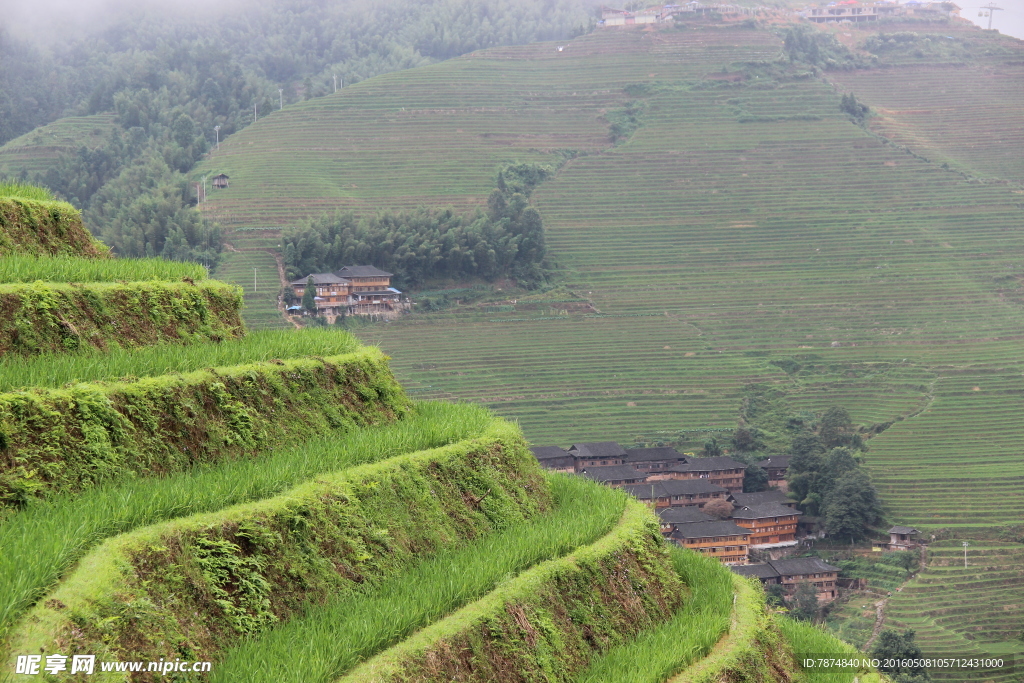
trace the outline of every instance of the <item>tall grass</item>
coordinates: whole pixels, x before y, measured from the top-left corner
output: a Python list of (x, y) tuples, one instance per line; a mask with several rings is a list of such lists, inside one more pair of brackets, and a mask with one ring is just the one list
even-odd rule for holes
[(54, 282), (98, 282), (164, 280), (179, 281), (186, 277), (197, 281), (207, 278), (207, 270), (200, 264), (152, 258), (141, 258), (95, 259), (61, 255), (55, 256), (9, 255), (0, 258), (0, 283), (22, 283), (40, 280)]
[(74, 497), (57, 497), (45, 502), (31, 503), (0, 526), (0, 640), (13, 621), (51, 586), (87, 550), (101, 540), (149, 524), (273, 496), (294, 485), (318, 475), (411, 452), (453, 443), (480, 433), (493, 418), (485, 409), (476, 406), (421, 402), (410, 417), (390, 426), (358, 428), (343, 436), (323, 437), (300, 446), (280, 449), (257, 460), (238, 460), (159, 479), (142, 479), (99, 487)]
[(260, 637), (233, 648), (215, 668), (212, 682), (320, 683), (332, 680), (362, 661), (495, 588), (501, 582), (538, 563), (561, 556), (604, 535), (622, 515), (625, 499), (621, 492), (572, 476), (554, 475), (549, 476), (556, 502), (554, 512), (486, 537), (458, 550), (441, 552), (422, 561), (407, 572), (388, 579), (359, 593), (308, 608), (305, 614)]
[(728, 628), (733, 601), (733, 579), (730, 571), (716, 560), (691, 551), (673, 546), (670, 550), (673, 566), (692, 592), (683, 607), (668, 621), (641, 634), (633, 640), (611, 649), (591, 662), (590, 666), (575, 678), (576, 683), (660, 683), (708, 653)]
[[(799, 661), (803, 656), (837, 658), (850, 657), (867, 658), (865, 654), (821, 628), (805, 622), (797, 621), (781, 615), (776, 617), (776, 622)], [(803, 674), (801, 680), (807, 683), (851, 683), (858, 679), (864, 683), (881, 680), (876, 671), (872, 672), (865, 668), (860, 671), (838, 671), (834, 669), (809, 668), (801, 670)]]
[(16, 198), (43, 201), (54, 201), (55, 198), (51, 191), (45, 188), (14, 182), (4, 182), (0, 181), (0, 199), (5, 198)]
[(27, 357), (6, 356), (0, 359), (0, 391), (11, 391), (21, 388), (39, 387), (58, 388), (70, 383), (104, 380), (115, 380), (125, 377), (136, 378), (194, 371), (199, 369), (305, 356), (333, 356), (357, 349), (358, 341), (346, 331), (327, 329), (257, 331), (240, 340), (185, 345), (168, 344), (131, 349), (117, 349), (106, 352), (93, 350), (80, 354), (52, 354)]

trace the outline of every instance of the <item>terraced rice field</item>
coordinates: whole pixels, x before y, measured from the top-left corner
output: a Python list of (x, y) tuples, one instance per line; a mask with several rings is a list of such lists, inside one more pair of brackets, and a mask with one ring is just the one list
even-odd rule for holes
[(225, 248), (215, 271), (216, 278), (242, 287), (244, 295), (243, 319), (250, 329), (289, 329), (294, 327), (283, 319), (277, 303), (281, 288), (276, 259), (270, 249), (276, 249), (280, 242), (274, 235), (267, 236), (266, 231), (240, 231), (230, 232), (225, 238)]
[(89, 116), (75, 116), (63, 118), (9, 141), (0, 148), (0, 176), (6, 175), (15, 176), (23, 170), (30, 172), (44, 172), (62, 153), (74, 151), (83, 146), (91, 148), (101, 147), (115, 124), (115, 114), (98, 114)]
[(1018, 681), (1024, 649), (1020, 637), (1024, 624), (1024, 548), (1019, 544), (973, 541), (968, 549), (968, 568), (963, 566), (963, 549), (959, 541), (933, 543), (929, 550), (931, 557), (927, 567), (899, 593), (894, 593), (886, 612), (886, 628), (913, 628), (924, 654), (932, 656), (1014, 656), (1016, 660), (1015, 672), (993, 670), (961, 673), (931, 671), (933, 679), (954, 681)]
[[(993, 45), (962, 64), (924, 65), (912, 58), (879, 70), (836, 73), (780, 82), (730, 82), (742, 61), (774, 59), (780, 40), (769, 32), (737, 29), (603, 31), (569, 43), (561, 54), (550, 45), (495, 49), (424, 69), (373, 79), (341, 94), (290, 108), (232, 138), (207, 166), (232, 175), (232, 188), (212, 197), (207, 209), (229, 223), (274, 227), (303, 214), (339, 207), (362, 211), (429, 205), (479, 206), (488, 193), (496, 166), (505, 159), (566, 164), (532, 196), (545, 221), (549, 249), (566, 289), (594, 306), (588, 314), (552, 303), (550, 309), (451, 310), (364, 329), (360, 336), (391, 353), (397, 373), (415, 395), (482, 402), (518, 421), (532, 442), (565, 444), (581, 439), (630, 440), (663, 430), (732, 427), (744, 385), (764, 381), (787, 389), (793, 410), (816, 411), (841, 403), (859, 424), (893, 424), (871, 441), (866, 459), (894, 523), (992, 537), (993, 526), (1024, 518), (1024, 437), (1019, 422), (1022, 395), (1020, 345), (1024, 325), (1024, 187), (1024, 122), (1020, 117), (1023, 43), (958, 27), (931, 28)], [(642, 125), (625, 144), (610, 144), (606, 119), (633, 98), (645, 101)], [(838, 111), (839, 95), (851, 90), (878, 115), (861, 128)], [(1002, 596), (1021, 589), (1021, 576), (1007, 576)], [(804, 368), (790, 376), (772, 361), (794, 361)], [(940, 604), (922, 593), (915, 606), (923, 611)], [(963, 624), (984, 622), (982, 601)], [(856, 43), (868, 34), (850, 29), (847, 42)]]

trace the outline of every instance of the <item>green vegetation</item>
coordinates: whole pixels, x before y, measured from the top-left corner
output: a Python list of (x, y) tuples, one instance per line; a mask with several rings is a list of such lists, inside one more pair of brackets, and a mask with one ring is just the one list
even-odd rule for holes
[(167, 477), (110, 482), (73, 496), (58, 496), (45, 503), (34, 499), (6, 520), (0, 530), (0, 635), (85, 552), (102, 540), (147, 525), (276, 496), (287, 488), (321, 475), (415, 451), (443, 446), (480, 434), (493, 418), (482, 408), (438, 403), (421, 403), (402, 420), (394, 424), (355, 427), (342, 434), (333, 433), (312, 438), (304, 445), (278, 448), (260, 458), (221, 461), (206, 468), (171, 474)]
[(722, 635), (728, 630), (732, 611), (734, 582), (732, 573), (717, 560), (674, 546), (669, 546), (670, 556), (674, 568), (689, 589), (687, 598), (682, 607), (667, 621), (623, 644), (612, 648), (593, 660), (588, 668), (573, 679), (578, 683), (661, 683), (695, 661), (707, 655)]
[(144, 528), (110, 539), (94, 549), (43, 603), (37, 606), (11, 638), (11, 651), (55, 651), (70, 643), (74, 649), (120, 657), (208, 659), (241, 637), (254, 635), (302, 610), (304, 604), (330, 594), (341, 595), (400, 571), (421, 554), (459, 546), (469, 539), (528, 519), (550, 506), (550, 496), (540, 470), (514, 425), (494, 420), (477, 438), (324, 475), (277, 497)]
[(108, 257), (108, 249), (93, 239), (83, 225), (79, 212), (69, 204), (44, 198), (49, 193), (45, 190), (21, 185), (8, 185), (15, 194), (0, 197), (0, 257), (16, 253), (39, 255), (69, 255), (87, 257)]
[(346, 265), (371, 264), (395, 273), (394, 283), (401, 287), (414, 286), (432, 278), (462, 279), (480, 277), (489, 280), (511, 276), (528, 283), (536, 283), (540, 277), (539, 266), (545, 255), (542, 220), (536, 210), (528, 206), (528, 197), (534, 186), (551, 173), (550, 168), (518, 163), (498, 172), (498, 184), (489, 197), (487, 214), (480, 211), (470, 218), (458, 215), (451, 209), (379, 214), (373, 218), (358, 220), (353, 213), (328, 215), (309, 221), (306, 227), (283, 232), (284, 258), (290, 280), (311, 273), (334, 271)]
[(408, 410), (408, 401), (388, 368), (386, 357), (377, 349), (362, 348), (352, 353), (325, 358), (280, 360), (224, 367), (111, 383), (83, 383), (66, 388), (0, 394), (0, 465), (0, 510), (25, 505), (31, 498), (81, 490), (114, 478), (161, 475), (222, 459), (260, 452), (283, 442), (363, 424), (379, 424), (395, 420)]
[[(775, 619), (777, 625), (791, 649), (798, 664), (805, 656), (814, 655), (818, 657), (856, 657), (863, 658), (864, 654), (854, 647), (818, 627), (803, 621), (798, 621), (779, 615)], [(865, 668), (845, 668), (841, 669), (801, 668), (798, 680), (802, 683), (854, 683), (858, 681), (865, 683), (881, 683), (886, 680), (875, 671)]]
[[(871, 657), (882, 660), (879, 670), (887, 674), (899, 683), (925, 683), (931, 680), (925, 667), (918, 665), (903, 665), (902, 660), (921, 660), (923, 656), (922, 650), (915, 642), (915, 634), (911, 628), (901, 633), (891, 629), (884, 629), (879, 633), (876, 641), (870, 652)], [(886, 664), (885, 660), (896, 660), (895, 664)]]
[[(327, 682), (348, 671), (358, 663), (466, 604), (539, 562), (555, 558), (593, 542), (608, 531), (621, 516), (626, 499), (616, 491), (576, 477), (557, 475), (548, 477), (555, 503), (553, 512), (473, 541), (464, 547), (431, 555), (393, 578), (350, 595), (335, 596), (300, 616), (256, 639), (246, 641), (226, 654), (211, 681)], [(299, 650), (305, 654), (298, 662), (293, 654)]]
[(110, 281), (181, 280), (186, 278), (196, 281), (205, 279), (207, 275), (206, 269), (198, 264), (169, 261), (162, 259), (88, 259), (72, 256), (12, 255), (0, 257), (0, 283), (31, 282), (42, 280), (53, 282), (99, 282)]
[(788, 650), (765, 606), (765, 596), (759, 582), (732, 575), (734, 601), (732, 607), (732, 617), (728, 632), (709, 655), (694, 663), (677, 675), (668, 679), (669, 683), (708, 683), (725, 680), (774, 680), (777, 675), (784, 674), (793, 668)]
[(240, 317), (241, 301), (240, 292), (233, 286), (214, 280), (195, 282), (170, 282), (152, 280), (140, 282), (110, 283), (52, 283), (37, 281), (25, 284), (0, 284), (0, 309), (6, 313), (0, 321), (0, 356), (67, 353), (120, 346), (137, 346), (167, 342), (223, 341), (241, 336), (244, 330)]
[[(89, 158), (97, 150), (107, 144), (116, 124), (114, 113), (106, 113), (87, 116), (68, 116), (35, 129), (0, 146), (0, 177), (31, 177), (35, 174), (46, 174), (49, 169), (59, 163), (62, 154), (74, 154), (81, 158)], [(80, 185), (87, 185), (97, 179), (95, 175), (84, 174), (77, 180)], [(77, 186), (67, 197), (74, 197), (86, 191)]]
[(0, 182), (0, 198), (14, 198), (50, 202), (55, 201), (55, 197), (51, 191), (45, 188), (36, 186), (13, 182)]
[(666, 555), (657, 524), (646, 507), (630, 500), (619, 523), (605, 537), (564, 557), (544, 562), (499, 585), (483, 598), (434, 623), (355, 669), (340, 680), (349, 683), (360, 681), (501, 681), (509, 671), (524, 679), (545, 677), (562, 681), (586, 666), (594, 656), (667, 618), (682, 602), (684, 590)]
[(77, 354), (59, 354), (32, 356), (6, 356), (0, 359), (0, 393), (33, 387), (54, 389), (83, 382), (116, 381), (126, 378), (143, 378), (175, 373), (187, 373), (207, 368), (269, 362), (286, 358), (335, 356), (354, 351), (359, 342), (345, 331), (305, 329), (301, 331), (255, 331), (230, 343), (206, 342), (183, 345), (173, 344), (134, 348), (113, 348), (103, 352), (98, 350)]
[[(915, 632), (915, 642), (929, 658), (956, 652), (958, 656), (1013, 657), (1019, 662), (1024, 653), (1024, 645), (1020, 638), (1024, 624), (1024, 602), (1021, 598), (1020, 571), (1024, 556), (1024, 547), (1019, 543), (976, 540), (974, 536), (961, 532), (953, 534), (955, 540), (940, 540), (929, 544), (925, 566), (901, 591), (892, 595), (885, 612), (885, 628), (900, 631), (911, 629)], [(932, 670), (932, 678), (953, 681), (989, 680), (1004, 683), (1015, 680), (1019, 674), (1005, 668), (956, 672)], [(970, 544), (967, 550), (968, 566), (964, 568), (964, 550), (961, 539), (966, 538)]]

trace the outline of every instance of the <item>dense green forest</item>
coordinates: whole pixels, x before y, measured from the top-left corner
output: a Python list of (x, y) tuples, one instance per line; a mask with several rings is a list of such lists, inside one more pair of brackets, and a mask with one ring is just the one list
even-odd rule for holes
[(141, 9), (68, 43), (43, 47), (0, 27), (0, 144), (64, 116), (115, 112), (118, 124), (102, 146), (65, 153), (46, 172), (16, 172), (20, 180), (43, 184), (83, 210), (86, 223), (119, 254), (214, 262), (219, 246), (218, 232), (191, 209), (196, 197), (184, 175), (216, 143), (215, 125), (222, 140), (280, 105), (333, 93), (336, 75), (346, 85), (383, 73), (432, 63), (485, 47), (571, 37), (588, 31), (593, 22), (592, 7), (584, 0), (388, 0), (381, 1), (265, 0), (209, 20)]
[(495, 279), (501, 277), (513, 277), (527, 287), (539, 284), (543, 276), (540, 265), (545, 255), (543, 227), (539, 213), (527, 204), (533, 188), (552, 173), (549, 168), (528, 164), (512, 164), (498, 172), (496, 186), (488, 198), (488, 209), (469, 217), (459, 215), (450, 209), (420, 209), (410, 212), (385, 212), (371, 218), (357, 219), (351, 212), (328, 215), (308, 221), (304, 226), (283, 233), (284, 256), (289, 278), (294, 279), (313, 273), (334, 271), (346, 265), (370, 263), (401, 274), (394, 283), (401, 287), (416, 285), (435, 277)]

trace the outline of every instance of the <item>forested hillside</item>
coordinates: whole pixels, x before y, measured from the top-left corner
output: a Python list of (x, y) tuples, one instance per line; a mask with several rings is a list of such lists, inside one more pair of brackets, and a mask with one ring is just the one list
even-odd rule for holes
[[(318, 97), (379, 74), (433, 63), (484, 47), (570, 37), (586, 32), (594, 22), (586, 0), (448, 0), (444, 2), (408, 0), (325, 2), (265, 0), (207, 18), (190, 13), (139, 9), (119, 15), (73, 42), (39, 46), (13, 28), (0, 27), (0, 144), (67, 116), (88, 117), (114, 112), (113, 127), (108, 120), (41, 132), (0, 149), (0, 174), (45, 185), (82, 210), (87, 225), (120, 255), (189, 259), (212, 265), (220, 248), (219, 233), (191, 209), (198, 197), (184, 174), (218, 142), (283, 105)], [(29, 150), (45, 147), (43, 164)]]

